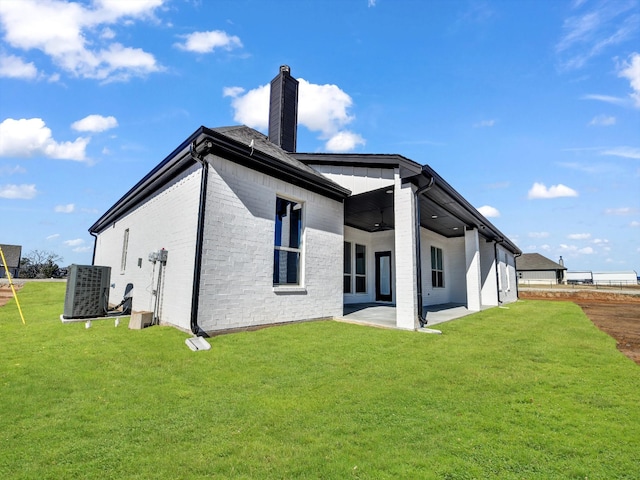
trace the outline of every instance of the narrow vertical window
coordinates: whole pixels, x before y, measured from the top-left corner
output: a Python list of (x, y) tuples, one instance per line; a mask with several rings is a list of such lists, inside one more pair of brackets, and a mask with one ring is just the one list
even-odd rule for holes
[(431, 246), (431, 259), (432, 281), (432, 288), (444, 288), (444, 278), (443, 257), (443, 253), (442, 249)]
[(124, 233), (122, 250), (121, 265), (121, 273), (124, 273), (126, 269), (126, 264), (128, 247), (129, 235), (129, 229), (125, 229)]
[(273, 285), (299, 285), (300, 281), (300, 272), (302, 229), (302, 204), (291, 201), (277, 197), (276, 201), (275, 224)]
[(351, 249), (352, 247), (351, 242), (344, 241), (344, 276), (343, 293), (352, 293), (352, 260)]
[(355, 293), (366, 293), (366, 246), (357, 244), (355, 246)]

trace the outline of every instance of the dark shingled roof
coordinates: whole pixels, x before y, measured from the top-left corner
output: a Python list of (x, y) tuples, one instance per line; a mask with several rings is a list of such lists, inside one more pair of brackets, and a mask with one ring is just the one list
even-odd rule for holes
[(209, 141), (210, 145), (205, 155), (210, 153), (315, 192), (341, 202), (351, 193), (344, 188), (292, 156), (284, 150), (268, 141), (267, 137), (261, 133), (246, 126), (221, 127), (212, 129), (201, 126), (122, 197), (97, 221), (88, 229), (92, 234), (100, 232), (110, 224), (128, 213), (178, 175), (197, 162), (189, 153), (191, 143), (197, 143), (200, 147)]
[(254, 149), (264, 153), (293, 168), (305, 172), (315, 178), (320, 182), (332, 184), (339, 188), (339, 186), (317, 171), (292, 156), (292, 155), (273, 143), (262, 133), (244, 125), (238, 126), (230, 126), (214, 128), (210, 130), (221, 134), (237, 142), (250, 146), (253, 139), (254, 143)]
[[(15, 245), (10, 245), (0, 244), (0, 248), (2, 248), (3, 253), (6, 260), (8, 268), (14, 268), (19, 267), (20, 260), (21, 256), (21, 246)], [(4, 266), (0, 258), (0, 267)]]
[(533, 271), (566, 270), (566, 268), (558, 263), (551, 260), (537, 253), (525, 253), (516, 258), (516, 270), (521, 271)]

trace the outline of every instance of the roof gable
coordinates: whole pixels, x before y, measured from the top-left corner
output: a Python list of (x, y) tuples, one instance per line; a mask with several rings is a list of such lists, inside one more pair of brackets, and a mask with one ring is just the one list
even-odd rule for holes
[(516, 269), (522, 271), (552, 270), (567, 270), (564, 266), (549, 259), (537, 253), (526, 253), (516, 258)]
[[(0, 244), (0, 248), (2, 248), (2, 251), (7, 262), (7, 267), (19, 267), (20, 260), (21, 256), (21, 246), (17, 245), (10, 245)], [(4, 266), (1, 263), (0, 261), (0, 266)]]

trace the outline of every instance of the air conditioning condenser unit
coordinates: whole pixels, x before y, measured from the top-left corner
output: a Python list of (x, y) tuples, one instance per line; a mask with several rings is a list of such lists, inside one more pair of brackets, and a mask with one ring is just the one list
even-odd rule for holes
[(63, 317), (64, 319), (87, 318), (92, 318), (106, 316), (108, 308), (110, 277), (111, 268), (104, 266), (82, 265), (72, 264), (69, 268)]

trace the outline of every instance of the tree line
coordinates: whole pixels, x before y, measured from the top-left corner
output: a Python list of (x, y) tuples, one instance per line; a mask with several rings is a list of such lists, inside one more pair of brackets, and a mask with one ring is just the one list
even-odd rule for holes
[(62, 268), (58, 265), (63, 261), (63, 257), (53, 252), (47, 251), (34, 250), (27, 255), (21, 258), (20, 265), (19, 278), (35, 279), (44, 278), (59, 278), (66, 277), (67, 272), (67, 268)]

